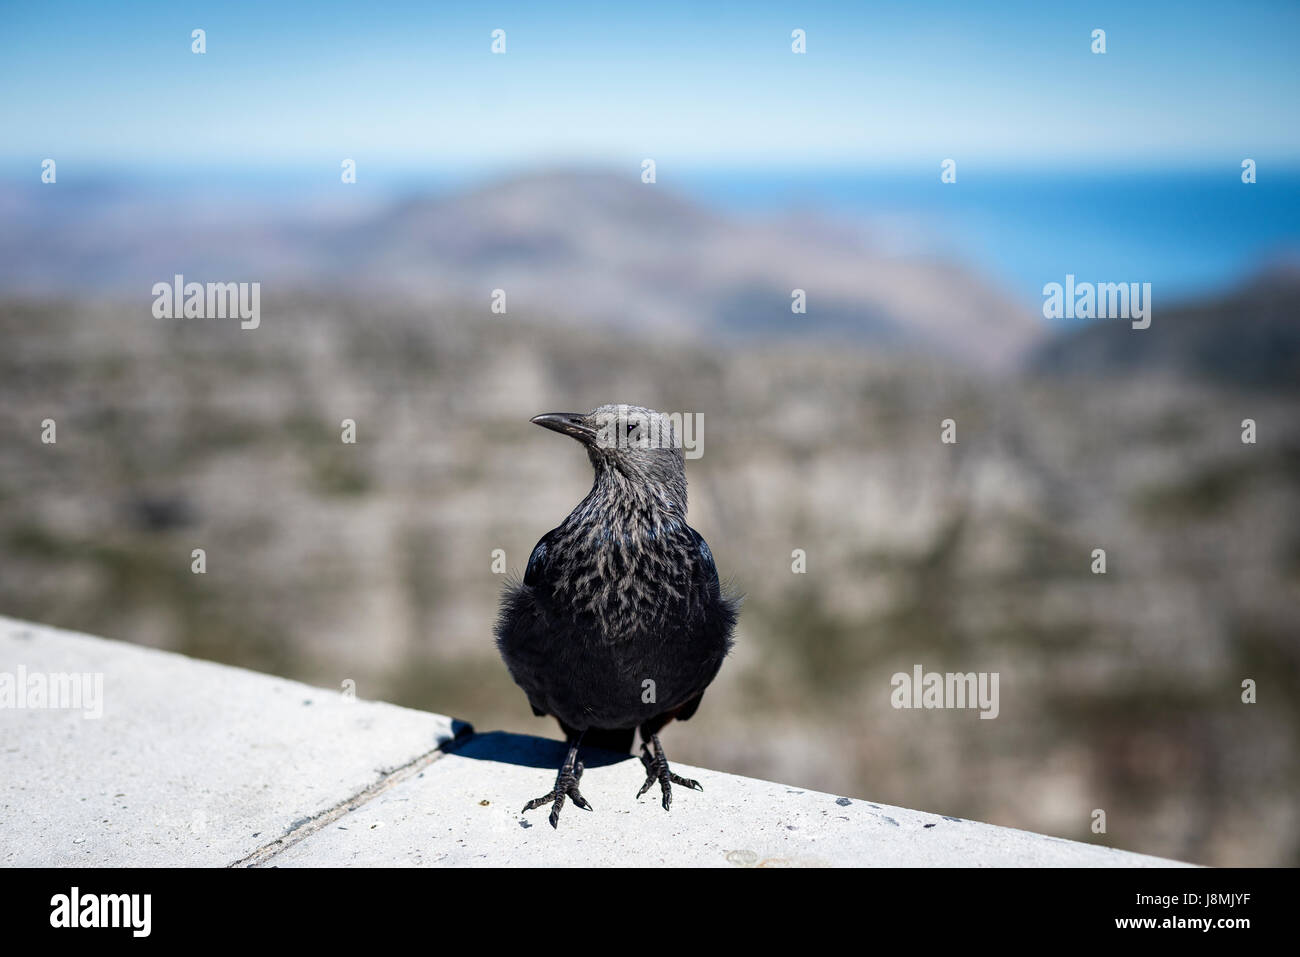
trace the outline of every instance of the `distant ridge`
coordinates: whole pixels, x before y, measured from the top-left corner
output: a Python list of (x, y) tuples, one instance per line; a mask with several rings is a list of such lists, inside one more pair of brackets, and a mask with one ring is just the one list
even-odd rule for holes
[(1216, 381), (1234, 386), (1267, 389), (1300, 389), (1300, 263), (1284, 262), (1270, 268), (1234, 291), (1209, 301), (1172, 306), (1162, 311), (1157, 303), (1149, 329), (1135, 330), (1125, 321), (1099, 320), (1059, 334), (1032, 351), (1027, 366), (1033, 372), (1050, 375), (1106, 376), (1156, 372)]
[[(196, 196), (192, 205), (162, 202), (145, 192), (134, 205), (115, 188), (102, 204), (89, 190), (55, 210), (37, 190), (0, 196), (15, 226), (0, 239), (0, 293), (124, 293), (145, 297), (151, 284), (179, 272), (196, 280), (258, 280), (268, 298), (294, 286), (374, 297), (389, 293), (487, 305), (494, 289), (506, 290), (508, 314), (545, 320), (557, 316), (664, 332), (838, 342), (856, 346), (911, 350), (985, 368), (1012, 368), (1044, 331), (1043, 323), (993, 285), (949, 263), (887, 256), (856, 231), (810, 218), (761, 218), (724, 215), (659, 185), (601, 172), (562, 170), (508, 178), (451, 194), (418, 197), (361, 212), (351, 220), (322, 217), (316, 207), (271, 218), (254, 206), (242, 222), (234, 199), (214, 217), (212, 197)], [(792, 292), (806, 291), (807, 314), (791, 312)]]

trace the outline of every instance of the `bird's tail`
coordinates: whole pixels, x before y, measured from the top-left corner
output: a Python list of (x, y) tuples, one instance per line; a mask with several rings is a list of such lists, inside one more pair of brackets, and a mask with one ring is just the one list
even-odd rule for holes
[(582, 738), (582, 747), (594, 747), (624, 754), (631, 753), (635, 733), (635, 729), (601, 729), (593, 728), (588, 730)]

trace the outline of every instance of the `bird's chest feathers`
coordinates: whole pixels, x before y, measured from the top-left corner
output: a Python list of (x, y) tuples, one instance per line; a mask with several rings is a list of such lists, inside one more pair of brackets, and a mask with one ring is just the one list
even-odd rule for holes
[(691, 568), (689, 555), (679, 546), (680, 529), (671, 524), (624, 522), (593, 523), (579, 530), (565, 543), (570, 571), (564, 593), (557, 596), (576, 613), (594, 616), (609, 639), (653, 629), (688, 597)]

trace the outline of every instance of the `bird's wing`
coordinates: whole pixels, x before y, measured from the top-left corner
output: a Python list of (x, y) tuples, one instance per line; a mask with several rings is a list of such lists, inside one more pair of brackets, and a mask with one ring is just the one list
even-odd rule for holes
[[(527, 659), (546, 628), (538, 602), (538, 589), (544, 594), (549, 589), (552, 546), (556, 531), (552, 529), (539, 540), (529, 558), (522, 583), (509, 585), (504, 594), (501, 612), (496, 627), (497, 644), (513, 675), (518, 668), (530, 669)], [(525, 691), (534, 715), (541, 716), (548, 713), (537, 701), (527, 683), (516, 678)]]
[(535, 587), (545, 583), (549, 577), (549, 561), (551, 546), (556, 530), (553, 529), (545, 534), (538, 542), (530, 556), (524, 575), (523, 584), (530, 587)]
[[(734, 600), (723, 595), (713, 555), (708, 545), (700, 534), (688, 526), (694, 545), (696, 559), (692, 572), (692, 611), (700, 616), (696, 621), (700, 636), (717, 650), (717, 661), (713, 673), (732, 645), (731, 635), (737, 617), (737, 606)], [(705, 690), (701, 686), (700, 691), (665, 717), (684, 721), (692, 717), (700, 705)], [(705, 684), (713, 679), (711, 673)]]
[(716, 600), (720, 595), (721, 590), (715, 562), (709, 545), (696, 530), (688, 526), (688, 530), (693, 538), (697, 560), (694, 568), (693, 585), (698, 591), (697, 599), (703, 601)]

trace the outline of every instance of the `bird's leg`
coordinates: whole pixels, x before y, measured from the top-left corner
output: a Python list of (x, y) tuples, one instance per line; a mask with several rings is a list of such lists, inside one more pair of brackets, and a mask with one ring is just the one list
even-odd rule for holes
[(566, 797), (571, 797), (575, 805), (588, 811), (593, 810), (577, 788), (584, 769), (582, 763), (576, 760), (580, 743), (585, 732), (579, 732), (575, 737), (570, 739), (567, 757), (558, 772), (554, 789), (546, 795), (531, 801), (522, 809), (526, 812), (535, 809), (549, 802), (553, 802), (549, 817), (549, 821), (553, 828), (558, 828), (558, 818)]
[(669, 811), (672, 799), (671, 784), (677, 784), (696, 790), (703, 791), (702, 786), (695, 780), (683, 778), (671, 771), (657, 735), (651, 735), (649, 743), (643, 739), (641, 760), (646, 769), (647, 778), (637, 795), (638, 800), (657, 780), (662, 790), (662, 806)]

